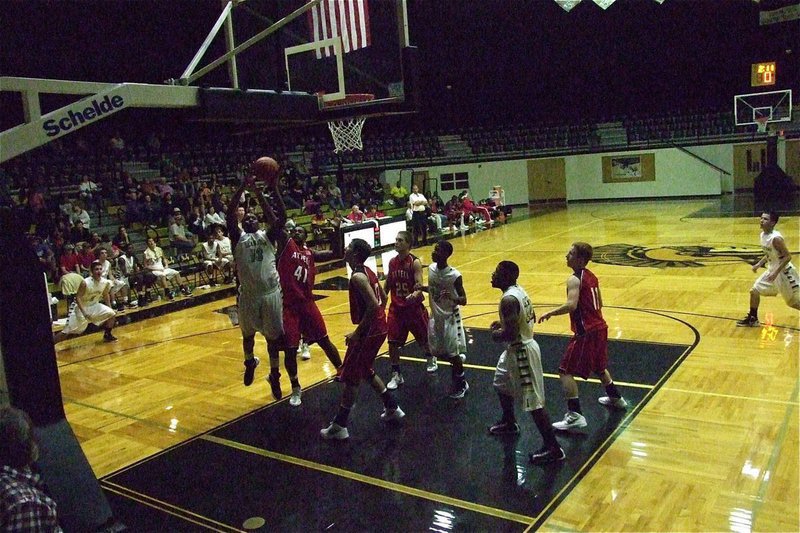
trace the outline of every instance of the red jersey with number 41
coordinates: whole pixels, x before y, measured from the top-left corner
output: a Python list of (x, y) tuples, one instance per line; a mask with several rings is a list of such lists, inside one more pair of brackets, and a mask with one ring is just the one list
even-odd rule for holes
[(291, 304), (295, 301), (313, 300), (313, 291), (316, 269), (312, 250), (305, 247), (301, 249), (294, 240), (289, 239), (280, 256), (277, 265), (284, 302)]
[(571, 328), (574, 333), (580, 335), (584, 333), (608, 327), (603, 317), (601, 308), (602, 304), (600, 296), (598, 279), (592, 272), (587, 269), (582, 269), (572, 274), (577, 277), (580, 283), (580, 289), (577, 309), (570, 313)]

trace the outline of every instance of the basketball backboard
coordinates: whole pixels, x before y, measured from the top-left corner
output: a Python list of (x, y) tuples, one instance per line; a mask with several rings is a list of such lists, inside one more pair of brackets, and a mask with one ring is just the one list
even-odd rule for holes
[(792, 120), (792, 93), (791, 89), (739, 95), (734, 96), (734, 114), (736, 126), (755, 125), (761, 119), (765, 119), (769, 122), (787, 122)]
[[(414, 49), (409, 45), (406, 0), (309, 0), (299, 8), (297, 0), (250, 0), (226, 6), (206, 40), (182, 75), (172, 82), (182, 85), (214, 85), (204, 96), (200, 119), (224, 118), (227, 111), (232, 113), (231, 119), (267, 122), (320, 122), (351, 115), (374, 115), (415, 111), (410, 73), (414, 72)], [(352, 100), (345, 97), (355, 94), (372, 95), (371, 99)], [(236, 113), (235, 109), (247, 99), (256, 105), (243, 104), (247, 113)], [(313, 96), (318, 104), (314, 110), (306, 104), (309, 96)]]

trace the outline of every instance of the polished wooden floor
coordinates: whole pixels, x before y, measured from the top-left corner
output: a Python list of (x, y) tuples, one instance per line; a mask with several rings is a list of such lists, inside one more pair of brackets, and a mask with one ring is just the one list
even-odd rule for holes
[[(758, 255), (758, 222), (754, 216), (692, 217), (694, 213), (715, 208), (719, 199), (581, 204), (524, 219), (489, 231), (455, 237), (452, 263), (462, 271), (470, 303), (464, 310), (467, 326), (486, 327), (495, 318), (499, 292), (490, 286), (490, 275), (499, 260), (512, 259), (522, 267), (521, 281), (540, 312), (563, 302), (568, 271), (563, 257), (572, 241), (585, 240), (596, 246), (599, 261), (589, 266), (600, 278), (610, 337), (656, 343), (698, 344), (570, 492), (553, 506), (542, 530), (584, 531), (800, 531), (800, 493), (798, 487), (798, 412), (800, 315), (777, 298), (763, 298), (759, 317), (768, 324), (758, 328), (737, 328), (734, 322), (748, 311), (748, 290), (755, 277), (746, 261)], [(242, 387), (241, 336), (225, 314), (212, 312), (233, 302), (227, 299), (117, 328), (118, 343), (103, 344), (98, 333), (59, 344), (57, 355), (67, 416), (98, 478), (271, 402), (263, 364), (252, 387)], [(319, 301), (334, 343), (344, 351), (343, 335), (351, 329), (346, 291), (319, 291), (325, 298)], [(332, 369), (316, 346), (311, 361), (300, 361), (301, 383), (310, 384), (331, 376)], [(784, 216), (778, 225), (796, 259), (800, 264), (800, 219)], [(569, 333), (568, 318), (556, 317), (537, 328), (544, 333)], [(342, 270), (322, 274), (319, 281), (343, 274)], [(430, 247), (416, 252), (429, 261)], [(256, 347), (264, 353), (263, 340)]]

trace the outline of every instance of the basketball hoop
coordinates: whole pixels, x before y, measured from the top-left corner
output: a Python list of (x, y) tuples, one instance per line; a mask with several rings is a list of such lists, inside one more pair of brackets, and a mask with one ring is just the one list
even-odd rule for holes
[[(349, 118), (330, 120), (327, 124), (332, 136), (334, 143), (334, 153), (340, 153), (345, 151), (362, 150), (363, 146), (361, 134), (363, 126), (367, 116), (355, 116)], [(344, 106), (367, 102), (374, 100), (374, 94), (350, 94), (341, 99), (332, 101), (322, 101), (323, 109), (333, 109)]]
[(767, 116), (763, 116), (755, 119), (755, 120), (757, 127), (757, 133), (766, 133), (767, 129), (767, 126), (769, 118)]

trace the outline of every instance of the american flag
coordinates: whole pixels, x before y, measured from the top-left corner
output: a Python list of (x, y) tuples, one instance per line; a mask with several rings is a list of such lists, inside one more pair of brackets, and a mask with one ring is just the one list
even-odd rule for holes
[[(344, 53), (368, 46), (371, 42), (368, 5), (366, 0), (323, 0), (308, 12), (308, 21), (312, 41), (316, 41), (341, 36)], [(333, 47), (327, 47), (316, 52), (318, 58), (333, 55)]]

